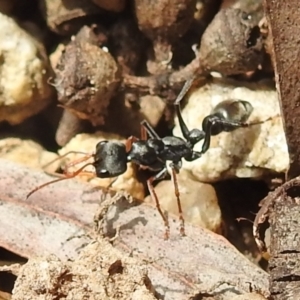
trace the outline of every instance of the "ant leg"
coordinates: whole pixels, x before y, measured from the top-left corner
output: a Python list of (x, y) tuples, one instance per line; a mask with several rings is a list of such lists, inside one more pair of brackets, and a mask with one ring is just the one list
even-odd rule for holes
[[(139, 139), (144, 141), (147, 140), (147, 135), (148, 133), (151, 138), (156, 138), (160, 139), (156, 132), (154, 130), (149, 123), (145, 120), (144, 119), (141, 123), (141, 132), (140, 136), (142, 137)], [(126, 148), (126, 152), (128, 152), (131, 150), (132, 144), (133, 143), (139, 140), (138, 138), (134, 136), (130, 136), (126, 141), (125, 144)]]
[(67, 164), (66, 163), (66, 168), (68, 168), (76, 165), (80, 163), (89, 159), (90, 158), (94, 157), (94, 154), (86, 154), (84, 157), (77, 159)]
[(181, 236), (185, 236), (185, 224), (183, 214), (180, 197), (180, 194), (178, 186), (177, 175), (181, 166), (173, 163), (170, 164), (171, 170), (171, 176), (174, 187), (176, 197), (177, 201), (178, 210), (180, 222), (180, 232)]
[[(65, 165), (64, 170), (63, 172), (65, 176), (67, 176), (68, 170), (68, 168), (72, 167), (84, 161), (85, 161), (94, 156), (94, 154), (88, 154), (84, 152), (74, 151), (70, 151), (65, 154), (55, 159), (52, 163), (57, 160), (60, 159), (61, 159), (72, 153), (73, 154), (84, 154), (84, 156), (73, 161)], [(45, 171), (47, 173), (45, 174), (53, 175), (57, 177), (62, 177), (63, 175), (58, 173), (54, 173)], [(48, 164), (49, 166), (49, 163)]]
[(181, 100), (183, 99), (191, 87), (194, 81), (195, 77), (195, 75), (185, 82), (185, 83), (182, 89), (176, 99), (174, 103), (177, 117), (178, 119), (182, 134), (186, 140), (190, 140), (189, 139), (190, 132), (182, 116), (180, 105)]
[(67, 172), (65, 173), (65, 177), (56, 179), (43, 184), (37, 187), (31, 191), (27, 194), (26, 199), (27, 199), (34, 193), (42, 188), (46, 186), (63, 180), (70, 179), (75, 177), (79, 174), (83, 172), (84, 168), (85, 168), (90, 165), (94, 165), (92, 163), (88, 163), (86, 164), (77, 170), (73, 172)]
[(160, 139), (159, 135), (158, 135), (149, 123), (148, 121), (144, 120), (141, 123), (141, 125), (151, 138)]
[(88, 153), (79, 151), (69, 151), (65, 153), (66, 154), (61, 155), (53, 160), (49, 162), (42, 167), (43, 169), (46, 168), (53, 163), (61, 159), (62, 159), (67, 156), (71, 154), (79, 154), (88, 155)]
[[(54, 172), (48, 172), (46, 169), (47, 167), (55, 162), (64, 158), (71, 154), (80, 154), (85, 155), (86, 158), (82, 160), (84, 161), (89, 158), (89, 154), (85, 152), (77, 151), (69, 151), (63, 155), (60, 156), (54, 159), (46, 164), (42, 166), (42, 168), (45, 172), (45, 173), (50, 175), (53, 176), (60, 177), (61, 174)], [(90, 156), (92, 156), (91, 154)]]
[(182, 89), (178, 95), (174, 103), (177, 106), (185, 96), (191, 87), (196, 77), (195, 75), (193, 76), (184, 83), (186, 84), (184, 84)]
[(166, 241), (169, 237), (170, 232), (170, 228), (168, 219), (164, 213), (162, 211), (157, 195), (153, 186), (153, 182), (156, 180), (162, 179), (165, 175), (167, 173), (167, 169), (165, 167), (164, 169), (154, 176), (148, 179), (147, 182), (148, 189), (153, 200), (155, 201), (156, 207), (163, 220), (165, 228), (165, 233), (164, 238)]
[(138, 138), (134, 136), (130, 136), (125, 142), (125, 148), (127, 153), (131, 150), (132, 146), (133, 143), (139, 140)]

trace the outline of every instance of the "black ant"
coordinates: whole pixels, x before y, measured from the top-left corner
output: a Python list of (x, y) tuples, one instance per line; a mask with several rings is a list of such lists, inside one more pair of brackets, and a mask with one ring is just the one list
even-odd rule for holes
[[(156, 194), (154, 189), (153, 182), (164, 178), (167, 174), (167, 161), (170, 161), (171, 175), (177, 200), (180, 222), (180, 232), (183, 237), (185, 235), (184, 222), (176, 174), (177, 175), (182, 165), (182, 158), (188, 161), (192, 161), (201, 157), (209, 148), (211, 135), (216, 135), (223, 131), (231, 131), (237, 128), (248, 126), (245, 122), (250, 115), (253, 109), (250, 103), (240, 100), (223, 102), (218, 105), (211, 114), (204, 119), (203, 124), (203, 130), (195, 129), (189, 130), (186, 125), (182, 117), (179, 103), (192, 85), (193, 79), (189, 79), (185, 84), (182, 90), (175, 101), (176, 111), (179, 121), (180, 126), (184, 139), (173, 136), (167, 136), (161, 139), (148, 122), (144, 120), (141, 124), (141, 139), (132, 136), (124, 143), (113, 141), (100, 141), (96, 146), (96, 151), (92, 154), (80, 153), (85, 155), (83, 157), (66, 165), (64, 172), (64, 177), (46, 183), (37, 187), (28, 194), (27, 198), (35, 192), (48, 185), (66, 179), (73, 178), (84, 171), (85, 168), (90, 165), (94, 166), (96, 172), (87, 172), (87, 173), (100, 178), (111, 178), (116, 177), (127, 171), (127, 162), (132, 162), (140, 167), (152, 170), (158, 172), (146, 181), (150, 194), (156, 205), (158, 211), (164, 221), (165, 229), (165, 239), (168, 239), (170, 230), (168, 219), (162, 211)], [(68, 168), (91, 158), (93, 158), (93, 162), (89, 162), (74, 172), (69, 172)], [(204, 139), (201, 153), (193, 150), (195, 144)], [(66, 153), (65, 156), (71, 153)]]
[[(141, 140), (133, 136), (127, 139), (125, 143), (113, 141), (100, 141), (96, 146), (96, 150), (94, 154), (86, 154), (81, 158), (66, 165), (64, 172), (64, 177), (48, 182), (37, 187), (28, 194), (27, 198), (35, 192), (48, 185), (63, 180), (73, 178), (84, 171), (87, 166), (92, 165), (95, 169), (95, 173), (91, 172), (86, 172), (100, 178), (111, 178), (116, 177), (127, 171), (127, 162), (132, 162), (138, 166), (158, 172), (152, 177), (147, 180), (147, 185), (151, 196), (155, 202), (157, 209), (163, 220), (165, 225), (165, 239), (169, 238), (169, 223), (167, 218), (162, 211), (156, 194), (153, 185), (154, 181), (163, 179), (167, 174), (167, 161), (170, 161), (171, 177), (174, 184), (175, 194), (176, 195), (180, 221), (181, 221), (180, 230), (181, 235), (185, 236), (184, 222), (180, 200), (176, 174), (178, 174), (181, 167), (183, 158), (189, 161), (195, 160), (201, 156), (201, 152), (193, 151), (193, 146), (203, 138), (202, 131), (195, 129), (186, 140), (179, 137), (169, 136), (160, 138), (148, 122), (144, 120), (141, 124)], [(93, 162), (89, 162), (74, 172), (69, 172), (68, 168), (91, 158), (93, 158)], [(64, 156), (69, 155), (67, 152)]]

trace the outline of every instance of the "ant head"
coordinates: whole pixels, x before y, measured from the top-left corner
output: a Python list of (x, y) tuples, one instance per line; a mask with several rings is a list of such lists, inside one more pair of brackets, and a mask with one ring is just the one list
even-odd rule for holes
[(204, 139), (205, 135), (205, 132), (201, 130), (197, 129), (193, 129), (189, 131), (188, 141), (189, 141), (192, 146), (193, 146), (199, 142), (200, 140)]
[(253, 110), (253, 106), (247, 101), (241, 100), (226, 100), (221, 102), (213, 109), (212, 114), (216, 114), (220, 116), (228, 121), (232, 121), (239, 122), (243, 123), (247, 121)]
[(97, 177), (102, 178), (109, 178), (116, 177), (126, 172), (127, 168), (127, 157), (126, 148), (124, 144), (120, 142), (112, 141), (101, 141), (96, 145), (96, 149), (94, 165), (96, 172)]

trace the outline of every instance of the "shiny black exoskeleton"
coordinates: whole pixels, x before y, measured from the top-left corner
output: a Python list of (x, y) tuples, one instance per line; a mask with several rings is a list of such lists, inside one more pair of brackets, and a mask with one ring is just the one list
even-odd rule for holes
[(146, 140), (131, 139), (127, 141), (127, 146), (122, 143), (111, 141), (102, 141), (97, 144), (96, 149), (94, 166), (95, 166), (97, 177), (101, 178), (118, 176), (126, 171), (126, 165), (129, 161), (145, 168), (148, 168), (154, 171), (167, 171), (166, 164), (167, 161), (171, 161), (171, 166), (178, 170), (180, 169), (182, 159), (189, 161), (195, 160), (201, 156), (201, 152), (193, 151), (193, 147), (195, 143), (203, 139), (203, 135), (198, 136), (194, 135), (192, 140), (185, 140), (179, 137), (169, 136), (162, 138), (158, 136), (147, 122), (143, 120), (142, 125), (150, 137)]
[[(116, 177), (126, 172), (127, 168), (127, 163), (131, 162), (143, 168), (146, 168), (157, 172), (155, 175), (147, 180), (147, 186), (166, 227), (165, 238), (169, 237), (169, 225), (168, 220), (162, 211), (156, 194), (153, 185), (153, 181), (162, 179), (167, 173), (167, 162), (170, 161), (171, 175), (177, 200), (179, 215), (181, 221), (180, 232), (184, 236), (184, 220), (183, 218), (176, 175), (180, 170), (183, 159), (190, 161), (196, 160), (209, 149), (210, 143), (210, 137), (224, 131), (231, 131), (239, 127), (248, 126), (245, 122), (250, 115), (253, 109), (250, 103), (241, 100), (231, 101), (225, 101), (216, 106), (210, 115), (203, 119), (202, 130), (196, 129), (189, 130), (186, 125), (182, 117), (180, 107), (180, 102), (191, 85), (193, 80), (189, 80), (185, 85), (175, 101), (175, 105), (179, 123), (184, 139), (170, 135), (161, 139), (146, 120), (141, 123), (143, 132), (141, 140), (131, 136), (125, 143), (114, 141), (100, 141), (96, 146), (95, 153), (91, 154), (85, 153), (83, 157), (66, 165), (63, 178), (56, 179), (41, 185), (30, 192), (27, 196), (28, 197), (40, 189), (50, 184), (66, 179), (72, 178), (83, 172), (101, 178), (111, 178)], [(92, 159), (76, 171), (70, 172), (68, 168), (90, 159)], [(204, 140), (201, 151), (194, 151), (193, 148), (200, 140)], [(88, 165), (94, 165), (95, 172), (84, 171)]]
[(156, 204), (157, 208), (165, 223), (166, 229), (166, 238), (168, 237), (169, 231), (169, 225), (167, 219), (161, 210), (156, 194), (153, 187), (153, 181), (163, 179), (167, 173), (167, 162), (170, 161), (171, 174), (175, 188), (181, 222), (181, 226), (180, 230), (182, 235), (184, 235), (184, 224), (178, 190), (176, 176), (181, 167), (182, 159), (189, 161), (195, 160), (201, 156), (201, 152), (193, 151), (193, 145), (203, 139), (203, 135), (201, 131), (194, 130), (185, 140), (179, 137), (169, 136), (162, 138), (159, 137), (146, 120), (141, 123), (144, 130), (148, 133), (149, 138), (140, 140), (133, 137), (129, 138), (125, 144), (113, 141), (102, 141), (97, 144), (93, 164), (96, 170), (96, 175), (101, 178), (118, 176), (126, 171), (128, 161), (144, 168), (159, 172), (147, 180), (148, 189)]
[(188, 130), (184, 120), (183, 120), (180, 108), (180, 103), (189, 89), (192, 85), (194, 77), (186, 82), (182, 90), (176, 99), (175, 104), (176, 112), (181, 129), (184, 137), (189, 140), (193, 142), (193, 136), (196, 136), (196, 139), (193, 145), (197, 144), (196, 140), (199, 141), (200, 135), (204, 140), (202, 146), (201, 154), (204, 154), (209, 149), (211, 137), (219, 134), (222, 132), (230, 132), (236, 129), (249, 126), (246, 122), (250, 116), (253, 110), (253, 106), (247, 101), (241, 100), (226, 100), (221, 102), (212, 110), (211, 114), (207, 116), (203, 119), (202, 126), (202, 130), (196, 129)]

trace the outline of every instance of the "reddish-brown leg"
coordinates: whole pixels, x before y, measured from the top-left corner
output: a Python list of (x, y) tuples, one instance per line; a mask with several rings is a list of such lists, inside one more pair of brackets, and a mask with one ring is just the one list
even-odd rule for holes
[(175, 194), (176, 196), (178, 209), (180, 222), (180, 234), (183, 236), (185, 236), (185, 225), (182, 208), (180, 199), (180, 195), (178, 186), (177, 175), (176, 169), (173, 167), (171, 167), (172, 172), (171, 174), (172, 180), (174, 187)]
[[(27, 194), (26, 198), (30, 197), (31, 195), (42, 188), (46, 186), (63, 180), (70, 179), (75, 177), (79, 174), (83, 172), (84, 168), (85, 168), (90, 165), (92, 165), (92, 163), (88, 163), (86, 164), (77, 170), (73, 172), (71, 172), (65, 171), (64, 176), (65, 174), (65, 177), (56, 179), (43, 184), (37, 187), (31, 191)], [(90, 174), (93, 172), (84, 172)]]
[(132, 146), (133, 143), (139, 140), (138, 138), (134, 136), (130, 136), (125, 142), (126, 152), (129, 152), (131, 150)]
[(146, 141), (148, 137), (147, 134), (147, 132), (145, 126), (144, 127), (141, 123), (141, 129), (140, 127), (141, 133), (140, 132), (141, 138), (141, 140)]
[(154, 176), (148, 179), (147, 182), (148, 189), (153, 200), (155, 201), (156, 207), (163, 220), (165, 228), (165, 233), (164, 238), (165, 240), (169, 239), (170, 232), (170, 228), (168, 219), (161, 209), (159, 201), (157, 195), (153, 186), (153, 182), (158, 179), (159, 179), (165, 175), (166, 171), (166, 169), (164, 169)]

